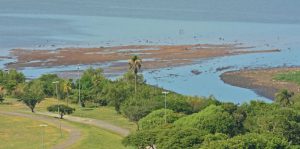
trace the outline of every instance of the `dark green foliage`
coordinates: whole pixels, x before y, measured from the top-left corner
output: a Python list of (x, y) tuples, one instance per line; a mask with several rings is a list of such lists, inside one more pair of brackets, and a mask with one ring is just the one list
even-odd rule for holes
[[(219, 133), (215, 133), (217, 134), (210, 134), (206, 135), (202, 138), (204, 138), (203, 144), (202, 142), (202, 146), (207, 147), (215, 145), (216, 141), (221, 141), (229, 139), (227, 138), (229, 137), (225, 134)], [(213, 148), (212, 146), (211, 148)]]
[(138, 131), (129, 135), (130, 136), (125, 137), (122, 143), (126, 146), (131, 146), (135, 147), (139, 149), (145, 149), (147, 147), (151, 148), (149, 149), (154, 149), (154, 147), (156, 143), (157, 136), (160, 131), (161, 130), (156, 129), (152, 129), (150, 130), (146, 130)]
[(7, 92), (7, 94), (11, 94), (16, 88), (16, 86), (20, 83), (24, 83), (25, 81), (25, 76), (21, 73), (20, 73), (13, 69), (6, 71), (0, 70), (0, 84)]
[(194, 112), (193, 111), (192, 107), (186, 99), (182, 96), (181, 96), (174, 94), (171, 93), (171, 94), (167, 96), (167, 108), (172, 110), (176, 112), (181, 112), (186, 114), (190, 114)]
[(289, 92), (289, 91), (285, 89), (283, 90), (282, 90), (277, 93), (276, 92), (275, 98), (275, 102), (282, 106), (282, 107), (286, 107), (292, 105), (293, 101), (292, 100), (292, 96), (293, 98), (294, 94), (293, 92)]
[[(140, 120), (139, 123), (140, 129), (147, 130), (152, 129), (159, 128), (166, 125), (171, 124), (175, 121), (179, 119), (179, 118), (183, 116), (182, 114), (176, 113), (171, 110), (167, 109), (161, 109), (152, 112), (145, 117)], [(165, 117), (165, 113), (166, 111), (166, 115)], [(167, 123), (164, 122), (166, 121)]]
[(189, 103), (190, 107), (191, 105), (192, 113), (196, 113), (204, 109), (210, 105), (220, 105), (221, 103), (212, 96), (211, 96), (207, 98), (191, 97), (187, 97), (189, 98), (185, 100)]
[(56, 74), (45, 74), (38, 78), (38, 81), (39, 79), (42, 83), (43, 85), (42, 89), (43, 87), (43, 91), (44, 93), (47, 97), (56, 96), (56, 87), (54, 83), (53, 85), (53, 82), (58, 81), (61, 83), (62, 82), (62, 78), (61, 80)]
[(201, 149), (209, 149), (213, 148), (224, 149), (238, 149), (242, 148), (249, 149), (284, 149), (289, 147), (287, 146), (289, 146), (287, 141), (279, 137), (274, 136), (271, 134), (264, 134), (248, 133), (250, 134), (241, 135), (228, 139), (220, 140), (221, 138), (216, 140), (209, 143), (204, 143), (201, 147)]
[(37, 103), (39, 103), (44, 99), (45, 95), (43, 89), (43, 82), (39, 80), (34, 80), (25, 85), (24, 91), (20, 99), (20, 101), (21, 101), (27, 105), (31, 110), (33, 113), (34, 111), (34, 109)]
[(294, 109), (290, 108), (283, 108), (276, 104), (270, 104), (259, 102), (251, 102), (251, 104), (249, 105), (243, 105), (243, 108), (247, 109), (246, 110), (248, 115), (244, 123), (245, 129), (250, 132), (263, 133), (270, 133), (279, 137), (283, 137), (284, 138), (293, 144), (299, 144), (300, 142), (299, 130), (300, 118), (299, 111), (295, 111)]
[(75, 109), (65, 105), (61, 104), (59, 105), (52, 105), (48, 107), (47, 108), (48, 111), (51, 112), (59, 112), (60, 116), (61, 120), (62, 119), (64, 115), (71, 114), (75, 111)]
[(226, 111), (220, 106), (211, 105), (198, 113), (193, 114), (182, 118), (175, 122), (175, 126), (180, 127), (184, 127), (195, 128), (204, 132), (209, 133), (222, 133), (230, 135), (233, 135), (235, 123), (235, 119), (234, 118), (230, 113)]
[[(81, 103), (83, 107), (86, 105), (86, 102), (92, 102), (96, 103), (107, 104), (104, 102), (108, 102), (105, 100), (104, 93), (104, 88), (109, 86), (108, 85), (109, 81), (104, 77), (102, 69), (96, 69), (90, 68), (83, 72), (83, 74), (80, 79), (81, 98)], [(78, 88), (79, 86), (79, 81), (78, 79), (75, 86)]]
[(4, 103), (2, 102), (6, 99), (4, 99), (4, 95), (2, 94), (0, 94), (0, 103)]
[(137, 125), (139, 130), (139, 128), (138, 121), (142, 118), (144, 117), (152, 111), (156, 109), (157, 109), (156, 101), (152, 100), (145, 100), (142, 102), (137, 99), (132, 98), (128, 100), (123, 104), (122, 105), (122, 111), (125, 116), (131, 121), (135, 122)]
[(166, 129), (160, 133), (158, 135), (156, 143), (158, 149), (198, 149), (200, 146), (203, 140), (203, 136), (202, 132), (196, 129), (190, 128), (174, 128), (172, 129)]
[(129, 85), (123, 82), (118, 82), (113, 84), (112, 84), (105, 89), (105, 98), (108, 99), (109, 103), (114, 106), (116, 111), (119, 113), (121, 113), (121, 106), (124, 101), (130, 97), (132, 93), (131, 90), (133, 89), (132, 86)]

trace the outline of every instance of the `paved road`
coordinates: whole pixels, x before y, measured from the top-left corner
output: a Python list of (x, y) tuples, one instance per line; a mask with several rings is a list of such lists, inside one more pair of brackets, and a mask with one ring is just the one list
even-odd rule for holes
[[(69, 133), (69, 137), (64, 141), (59, 144), (55, 145), (52, 149), (64, 149), (69, 147), (78, 141), (81, 137), (81, 131), (77, 128), (72, 126), (65, 123), (61, 123), (61, 128)], [(0, 114), (6, 115), (17, 116), (28, 118), (35, 120), (41, 121), (54, 125), (54, 126), (59, 128), (60, 126), (59, 119), (56, 118), (43, 115), (35, 114), (29, 114), (14, 112), (8, 112), (0, 111)]]

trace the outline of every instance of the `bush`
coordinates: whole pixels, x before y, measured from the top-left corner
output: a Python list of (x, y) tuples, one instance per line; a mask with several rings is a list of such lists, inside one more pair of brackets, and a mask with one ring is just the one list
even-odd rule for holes
[[(171, 110), (167, 109), (160, 109), (161, 110), (156, 110), (152, 112), (145, 117), (143, 118), (138, 122), (141, 129), (150, 129), (157, 128), (161, 127), (165, 125), (165, 119), (167, 123), (167, 124), (171, 124), (175, 121), (179, 119), (179, 118), (183, 116), (182, 114), (176, 113)], [(166, 111), (166, 116), (165, 114)]]
[(72, 114), (75, 110), (75, 109), (65, 105), (54, 105), (47, 107), (47, 110), (50, 112), (59, 112), (60, 116), (61, 120), (62, 119), (64, 115), (68, 114)]

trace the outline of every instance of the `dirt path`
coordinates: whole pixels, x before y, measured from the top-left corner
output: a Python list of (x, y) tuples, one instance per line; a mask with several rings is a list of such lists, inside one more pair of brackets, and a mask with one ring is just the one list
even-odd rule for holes
[[(86, 118), (71, 116), (68, 115), (64, 116), (64, 119), (70, 121), (76, 122), (84, 124), (92, 125), (108, 131), (118, 134), (124, 137), (130, 134), (130, 131), (128, 129), (122, 128), (118, 126), (114, 125), (104, 121), (90, 118)], [(47, 112), (38, 112), (38, 114), (50, 116), (54, 117), (58, 115), (56, 114), (55, 114)]]
[[(77, 129), (77, 128), (70, 125), (68, 125), (65, 123), (61, 123), (61, 128), (69, 133), (69, 137), (64, 141), (59, 144), (55, 145), (52, 149), (64, 149), (69, 147), (77, 142), (81, 137), (81, 131)], [(58, 119), (46, 116), (35, 114), (29, 114), (13, 112), (8, 112), (0, 111), (0, 114), (15, 116), (23, 117), (28, 118), (35, 120), (42, 121), (54, 125), (54, 126), (59, 128), (60, 127)]]

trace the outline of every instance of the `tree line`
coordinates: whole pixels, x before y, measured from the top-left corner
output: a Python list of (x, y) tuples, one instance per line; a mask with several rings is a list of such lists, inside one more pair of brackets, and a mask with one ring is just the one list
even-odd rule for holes
[[(129, 61), (129, 70), (122, 76), (115, 80), (107, 79), (103, 74), (103, 70), (90, 68), (84, 71), (78, 80), (60, 78), (55, 74), (46, 74), (27, 82), (23, 74), (14, 70), (7, 72), (0, 71), (0, 91), (1, 96), (10, 96), (15, 97), (28, 106), (33, 113), (36, 105), (47, 97), (57, 97), (61, 100), (65, 100), (67, 105), (53, 105), (47, 108), (50, 111), (56, 112), (61, 108), (61, 119), (64, 114), (71, 114), (75, 109), (68, 106), (69, 103), (79, 104), (83, 107), (113, 106), (117, 113), (121, 114), (137, 124), (138, 130), (126, 137), (123, 141), (124, 145), (133, 146), (137, 148), (157, 148), (161, 149), (178, 148), (222, 148), (226, 149), (237, 148), (300, 148), (300, 96), (286, 90), (282, 90), (276, 94), (276, 99), (272, 104), (254, 100), (240, 105), (232, 103), (220, 102), (212, 96), (208, 97), (186, 96), (169, 91), (167, 98), (167, 109), (164, 109), (164, 97), (162, 93), (164, 89), (147, 84), (142, 74), (139, 73), (142, 65), (142, 60), (138, 57), (134, 56)], [(56, 93), (56, 86), (52, 83), (58, 81)]]

